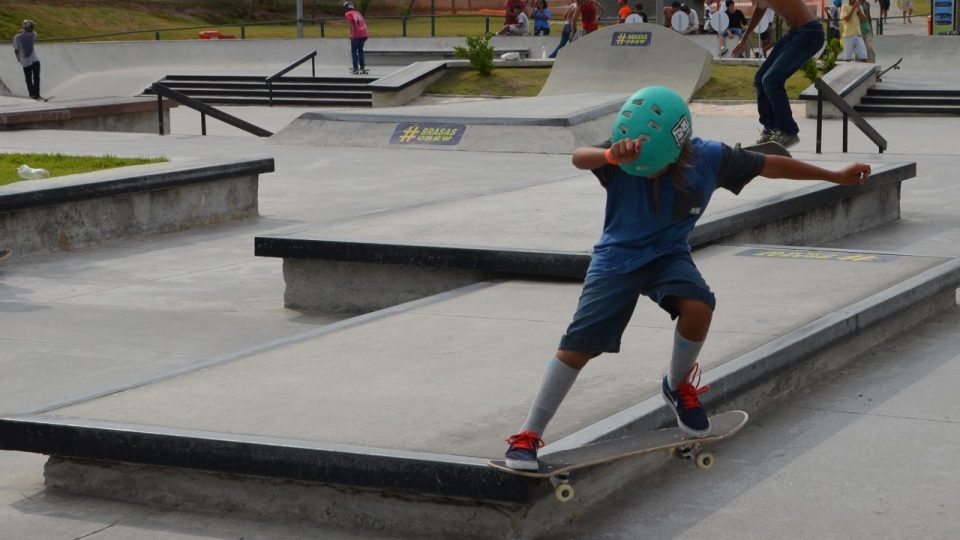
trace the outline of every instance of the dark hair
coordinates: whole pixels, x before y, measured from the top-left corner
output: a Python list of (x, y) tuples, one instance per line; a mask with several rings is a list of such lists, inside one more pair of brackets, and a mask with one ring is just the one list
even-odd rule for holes
[(674, 185), (679, 191), (687, 191), (686, 170), (692, 166), (691, 164), (696, 152), (689, 138), (682, 147), (680, 154), (675, 162), (669, 166), (668, 173), (673, 180)]

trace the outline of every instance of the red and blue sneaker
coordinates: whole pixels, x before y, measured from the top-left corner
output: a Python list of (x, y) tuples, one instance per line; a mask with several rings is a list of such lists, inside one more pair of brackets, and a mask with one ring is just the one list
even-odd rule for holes
[(505, 454), (505, 465), (509, 468), (517, 470), (524, 470), (535, 471), (539, 469), (539, 464), (537, 458), (537, 453), (538, 449), (544, 446), (544, 441), (535, 433), (531, 431), (523, 431), (510, 437), (506, 440), (510, 446), (508, 450)]
[(709, 419), (699, 400), (699, 396), (709, 390), (709, 386), (698, 387), (700, 380), (700, 371), (699, 364), (694, 364), (687, 374), (685, 381), (679, 385), (675, 391), (669, 387), (667, 377), (663, 377), (662, 388), (662, 395), (665, 402), (672, 407), (677, 418), (679, 428), (684, 432), (693, 437), (705, 437), (710, 434), (711, 428)]

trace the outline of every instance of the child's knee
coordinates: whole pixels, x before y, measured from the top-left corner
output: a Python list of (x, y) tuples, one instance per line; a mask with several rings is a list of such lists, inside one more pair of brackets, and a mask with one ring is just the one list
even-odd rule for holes
[(700, 300), (688, 299), (679, 299), (676, 304), (676, 308), (680, 314), (680, 318), (691, 320), (696, 320), (708, 322), (712, 319), (713, 310), (710, 305)]

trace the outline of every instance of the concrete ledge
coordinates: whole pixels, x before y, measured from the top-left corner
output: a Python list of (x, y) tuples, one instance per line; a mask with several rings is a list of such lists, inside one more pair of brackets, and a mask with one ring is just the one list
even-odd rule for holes
[[(404, 105), (417, 98), (432, 84), (441, 78), (447, 69), (469, 67), (469, 60), (447, 60), (425, 61), (413, 63), (371, 83), (367, 87), (373, 92), (373, 107), (388, 107)], [(495, 59), (494, 66), (504, 68), (522, 68), (551, 67), (554, 59), (542, 59), (514, 61), (506, 61)]]
[[(457, 58), (454, 51), (453, 45), (446, 48), (416, 48), (402, 47), (391, 49), (365, 49), (365, 56), (368, 65), (386, 65), (390, 66), (405, 65), (417, 62), (426, 62), (438, 60), (451, 60)], [(502, 54), (516, 52), (522, 59), (530, 56), (531, 47), (527, 46), (494, 46), (494, 58), (499, 58)]]
[[(255, 238), (255, 255), (282, 258), (285, 284), (284, 305), (293, 309), (353, 312), (367, 312), (490, 279), (507, 279), (519, 277), (576, 280), (582, 279), (589, 264), (590, 253), (533, 251), (448, 245), (374, 243), (327, 239), (265, 236)], [(890, 166), (879, 171), (866, 186), (852, 187), (823, 184), (740, 207), (724, 213), (704, 216), (689, 239), (694, 248), (721, 242), (773, 243), (792, 245), (818, 245), (900, 218), (900, 182), (916, 175), (915, 163)]]
[[(875, 64), (859, 63), (839, 63), (835, 68), (821, 78), (851, 105), (857, 104), (870, 88), (876, 85), (876, 75), (880, 70), (880, 66)], [(806, 102), (806, 118), (817, 118), (817, 103), (819, 92), (811, 85), (800, 94), (800, 99)], [(825, 100), (823, 106), (823, 118), (842, 118), (842, 112), (829, 102)]]
[(0, 228), (5, 232), (4, 243), (18, 255), (42, 252), (67, 251), (153, 233), (168, 232), (257, 215), (259, 174), (274, 171), (273, 158), (235, 162), (196, 160), (192, 163), (166, 163), (129, 167), (43, 180), (19, 182), (0, 188)]
[[(529, 538), (558, 528), (631, 481), (669, 461), (666, 453), (588, 470), (576, 476), (580, 503), (560, 506), (552, 499), (548, 483), (503, 475), (484, 466), (482, 459), (275, 439), (245, 435), (185, 431), (148, 425), (127, 425), (98, 420), (57, 417), (55, 410), (0, 419), (0, 448), (52, 455), (45, 470), (47, 486), (78, 493), (189, 508), (237, 512), (279, 519), (302, 519), (336, 525), (421, 534), (451, 534), (495, 538)], [(960, 260), (946, 259), (940, 264), (846, 306), (842, 306), (726, 362), (706, 373), (703, 382), (712, 385), (704, 403), (712, 410), (742, 408), (754, 414), (856, 358), (861, 353), (955, 304), (955, 292), (960, 282)], [(610, 437), (653, 429), (674, 421), (658, 395), (574, 433), (544, 449), (544, 454)]]
[[(96, 99), (36, 103), (25, 101), (23, 105), (7, 106), (0, 113), (0, 131), (28, 129), (51, 129), (148, 133), (158, 133), (158, 107), (156, 98), (104, 98)], [(169, 109), (179, 105), (171, 100), (162, 100), (165, 132), (169, 134)]]

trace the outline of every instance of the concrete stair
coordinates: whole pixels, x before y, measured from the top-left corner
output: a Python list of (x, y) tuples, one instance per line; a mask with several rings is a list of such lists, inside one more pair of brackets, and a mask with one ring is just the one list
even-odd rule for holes
[[(274, 82), (271, 89), (267, 84), (264, 77), (256, 76), (168, 75), (156, 82), (210, 105), (237, 105), (319, 107), (372, 107), (373, 94), (366, 86), (377, 77), (361, 76), (333, 77), (283, 77)], [(143, 94), (153, 94), (152, 90), (146, 89)]]

